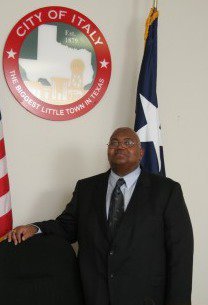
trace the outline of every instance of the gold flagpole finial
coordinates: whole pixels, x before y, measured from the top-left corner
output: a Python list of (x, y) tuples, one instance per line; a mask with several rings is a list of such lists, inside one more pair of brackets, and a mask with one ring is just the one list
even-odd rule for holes
[(153, 0), (153, 6), (156, 10), (157, 8), (158, 0)]

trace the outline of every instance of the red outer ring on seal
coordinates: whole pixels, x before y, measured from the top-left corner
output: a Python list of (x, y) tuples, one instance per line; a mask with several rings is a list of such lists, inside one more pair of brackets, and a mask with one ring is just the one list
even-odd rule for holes
[[(30, 112), (42, 118), (50, 120), (61, 121), (73, 119), (85, 114), (97, 105), (103, 96), (109, 84), (111, 73), (111, 58), (109, 49), (106, 41), (102, 33), (94, 23), (84, 15), (77, 11), (69, 8), (57, 6), (51, 6), (47, 7), (44, 7), (31, 12), (25, 16), (15, 25), (11, 31), (5, 44), (3, 56), (3, 67), (6, 80), (9, 87), (12, 93), (20, 104)], [(74, 26), (85, 34), (93, 45), (95, 51), (97, 63), (97, 72), (92, 86), (88, 92), (80, 99), (73, 103), (65, 105), (55, 105), (46, 103), (34, 96), (27, 88), (22, 80), (19, 70), (18, 60), (22, 44), (26, 36), (34, 29), (42, 24), (48, 23), (51, 22), (62, 22)], [(90, 24), (91, 31), (95, 31), (100, 37), (103, 44), (95, 44), (90, 34), (88, 35), (82, 27), (84, 25), (75, 25), (71, 19), (75, 14), (78, 17), (85, 19), (85, 24)], [(39, 14), (41, 11), (41, 19), (36, 26), (32, 26), (27, 32), (27, 35), (21, 37), (17, 35), (17, 28), (20, 26), (35, 14)], [(29, 98), (35, 103), (40, 105), (38, 108), (31, 105), (20, 96), (16, 89), (17, 83), (12, 80), (10, 72), (15, 70), (15, 72), (18, 83)], [(95, 90), (100, 79), (104, 81), (98, 95), (93, 94), (94, 90)], [(48, 15), (51, 10), (57, 13), (57, 17), (51, 20)], [(12, 49), (15, 53), (15, 59), (11, 57), (8, 59), (8, 53), (6, 53)], [(45, 113), (42, 111), (43, 107), (53, 109), (49, 112), (54, 112), (54, 114), (49, 113)], [(101, 66), (100, 62), (104, 60), (108, 63), (107, 68)], [(65, 11), (67, 15), (59, 17), (60, 11)], [(70, 108), (76, 109), (76, 107), (80, 109), (78, 111), (70, 112)], [(86, 99), (92, 99), (90, 103), (85, 103)], [(84, 108), (77, 107), (84, 102)], [(61, 110), (62, 110), (63, 115), (59, 115)]]

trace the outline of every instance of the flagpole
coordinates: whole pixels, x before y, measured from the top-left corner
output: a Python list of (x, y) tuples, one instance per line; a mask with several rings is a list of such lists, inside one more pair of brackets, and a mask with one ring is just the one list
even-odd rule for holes
[(157, 8), (158, 0), (153, 0), (153, 6), (156, 10)]

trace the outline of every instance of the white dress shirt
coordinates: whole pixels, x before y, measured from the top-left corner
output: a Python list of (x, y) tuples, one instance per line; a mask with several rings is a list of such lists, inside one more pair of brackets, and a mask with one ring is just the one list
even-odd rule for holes
[(108, 219), (109, 206), (110, 207), (111, 196), (114, 189), (118, 180), (118, 179), (123, 178), (125, 182), (120, 188), (123, 194), (124, 198), (124, 211), (125, 211), (128, 205), (132, 195), (135, 188), (136, 183), (140, 175), (141, 171), (140, 167), (137, 167), (134, 171), (130, 173), (125, 176), (121, 177), (116, 174), (111, 170), (111, 172), (109, 176), (107, 192), (106, 197), (106, 214)]

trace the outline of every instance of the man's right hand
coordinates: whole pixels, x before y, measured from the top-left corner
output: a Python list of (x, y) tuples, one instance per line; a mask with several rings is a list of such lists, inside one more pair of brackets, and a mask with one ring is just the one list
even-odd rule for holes
[(22, 225), (24, 226), (19, 226), (15, 228), (4, 236), (3, 239), (3, 240), (8, 239), (8, 243), (9, 242), (13, 241), (15, 245), (24, 241), (33, 236), (38, 232), (38, 228), (36, 226), (32, 225)]

